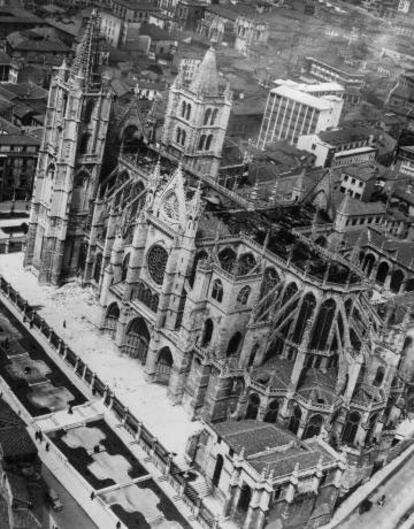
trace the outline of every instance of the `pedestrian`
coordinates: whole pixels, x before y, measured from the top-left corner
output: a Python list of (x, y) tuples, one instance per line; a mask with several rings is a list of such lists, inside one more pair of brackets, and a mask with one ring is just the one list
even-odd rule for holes
[(45, 448), (45, 449), (48, 453), (50, 449), (50, 444), (48, 443), (46, 443)]
[(63, 320), (63, 328), (66, 328), (66, 320)]
[(69, 405), (68, 410), (68, 414), (73, 414), (73, 412), (72, 405)]
[(95, 496), (95, 494), (93, 490), (90, 495), (90, 499), (93, 500), (94, 500)]

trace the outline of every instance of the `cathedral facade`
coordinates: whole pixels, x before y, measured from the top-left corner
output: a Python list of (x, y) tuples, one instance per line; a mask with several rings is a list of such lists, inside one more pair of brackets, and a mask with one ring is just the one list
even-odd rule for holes
[[(101, 330), (112, 337), (122, 352), (142, 365), (149, 381), (166, 385), (171, 401), (184, 405), (191, 417), (217, 421), (248, 419), (280, 424), (302, 440), (320, 436), (335, 447), (344, 449), (352, 461), (368, 473), (393, 439), (386, 434), (397, 424), (403, 403), (404, 385), (400, 372), (409, 314), (385, 331), (387, 319), (377, 311), (370, 298), (369, 284), (356, 263), (357, 253), (346, 259), (284, 225), (299, 210), (286, 208), (282, 211), (273, 203), (259, 210), (236, 196), (216, 183), (231, 102), (229, 88), (221, 86), (211, 48), (189, 82), (179, 76), (170, 91), (160, 150), (140, 164), (135, 156), (120, 154), (116, 170), (103, 182), (100, 175), (111, 104), (111, 91), (105, 79), (94, 77), (93, 50), (96, 26), (93, 16), (72, 67), (61, 66), (51, 84), (44, 136), (35, 183), (25, 261), (43, 282), (57, 285), (73, 276), (95, 287), (102, 311)], [(212, 192), (221, 197), (220, 207), (214, 204)], [(350, 484), (365, 474), (350, 475)]]

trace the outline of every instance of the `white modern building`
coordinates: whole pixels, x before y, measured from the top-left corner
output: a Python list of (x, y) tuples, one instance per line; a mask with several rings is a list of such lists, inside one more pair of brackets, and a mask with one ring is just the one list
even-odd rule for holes
[(297, 147), (302, 150), (308, 151), (316, 156), (315, 163), (315, 167), (343, 167), (351, 165), (364, 164), (372, 162), (375, 160), (377, 150), (375, 146), (375, 138), (372, 130), (364, 127), (353, 127), (332, 130), (328, 130), (301, 136), (298, 140)]
[(340, 118), (343, 105), (343, 87), (335, 82), (312, 84), (297, 83), (289, 80), (275, 80), (276, 87), (271, 90), (268, 97), (257, 145), (259, 149), (264, 149), (267, 144), (276, 141), (284, 140), (296, 145), (300, 136), (319, 132), (337, 126)]

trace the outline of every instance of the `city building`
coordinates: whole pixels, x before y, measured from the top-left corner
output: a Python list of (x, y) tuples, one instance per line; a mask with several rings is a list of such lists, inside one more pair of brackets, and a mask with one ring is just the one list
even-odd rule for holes
[(225, 43), (244, 53), (248, 51), (251, 46), (259, 44), (266, 44), (269, 37), (269, 24), (267, 18), (267, 14), (272, 7), (269, 3), (255, 6), (246, 4), (237, 6), (216, 4), (207, 6), (204, 12), (204, 17), (200, 20), (198, 31), (212, 42)]
[(0, 137), (0, 201), (13, 199), (24, 200), (31, 196), (40, 142), (38, 139), (32, 136), (23, 134), (2, 134)]
[(353, 165), (340, 169), (340, 191), (351, 196), (353, 198), (359, 199), (365, 202), (369, 202), (378, 185), (380, 181), (380, 177), (379, 168), (374, 164), (363, 164), (359, 165)]
[(284, 140), (296, 145), (301, 136), (320, 132), (338, 125), (343, 105), (343, 88), (335, 83), (309, 84), (301, 84), (290, 81), (276, 81), (277, 87), (271, 90), (268, 97), (258, 140), (257, 146), (263, 150), (267, 144), (275, 141)]
[(297, 147), (312, 153), (316, 156), (315, 165), (325, 167), (341, 167), (358, 164), (365, 164), (375, 160), (377, 150), (375, 144), (375, 134), (373, 130), (363, 127), (349, 127), (330, 130), (326, 130), (313, 134), (300, 136), (297, 142)]
[(224, 514), (239, 525), (246, 529), (261, 529), (266, 526), (271, 527), (277, 520), (281, 529), (285, 527), (301, 527), (306, 524), (316, 527), (328, 522), (332, 514), (338, 496), (345, 464), (341, 455), (334, 450), (320, 436), (300, 441), (297, 436), (275, 424), (271, 423), (272, 411), (268, 411), (267, 423), (255, 420), (229, 421), (206, 425), (201, 432), (190, 440), (188, 447), (188, 454), (196, 468), (200, 470), (214, 489), (215, 498), (223, 505)]

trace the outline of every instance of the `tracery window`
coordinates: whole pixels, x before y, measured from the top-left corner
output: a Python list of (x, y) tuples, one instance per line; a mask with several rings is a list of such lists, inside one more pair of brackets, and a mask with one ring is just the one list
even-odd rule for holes
[(212, 291), (211, 295), (213, 299), (215, 299), (219, 302), (221, 302), (223, 297), (223, 287), (222, 282), (218, 279), (216, 279), (213, 284)]
[(251, 288), (248, 286), (244, 286), (240, 291), (237, 297), (237, 302), (241, 304), (242, 305), (246, 305), (247, 302), (251, 291)]
[(163, 283), (164, 275), (168, 258), (168, 253), (162, 246), (158, 245), (153, 245), (149, 251), (147, 256), (147, 260), (148, 270), (150, 275), (154, 282), (160, 285)]

